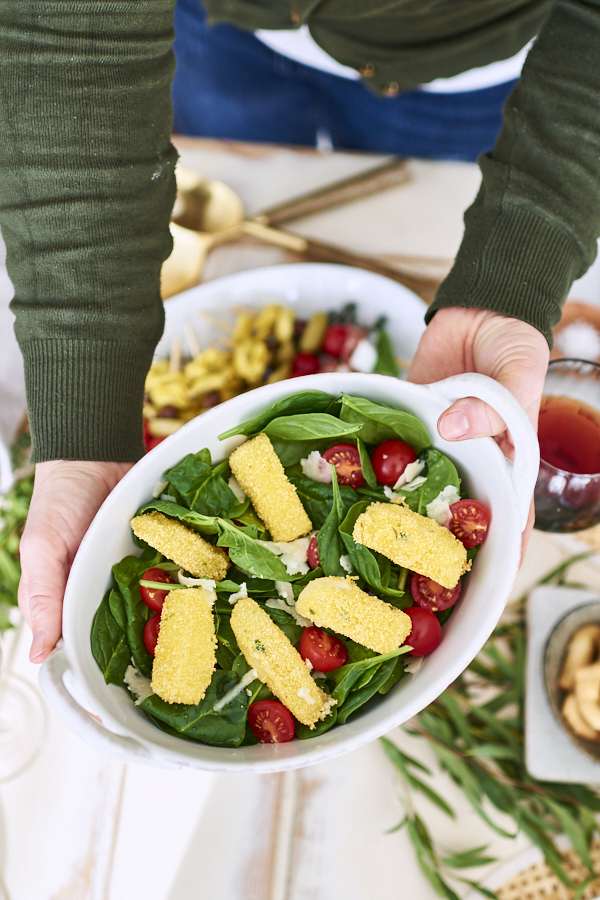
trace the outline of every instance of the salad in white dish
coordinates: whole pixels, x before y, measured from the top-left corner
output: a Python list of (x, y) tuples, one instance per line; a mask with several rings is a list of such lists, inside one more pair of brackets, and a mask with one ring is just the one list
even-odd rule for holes
[(304, 391), (280, 400), (262, 414), (220, 436), (242, 435), (245, 439), (228, 458), (214, 465), (207, 449), (191, 454), (166, 473), (154, 496), (130, 522), (142, 556), (127, 556), (113, 567), (114, 583), (101, 602), (92, 625), (92, 652), (107, 682), (125, 687), (143, 712), (163, 731), (185, 739), (226, 747), (309, 738), (342, 725), (363, 707), (390, 691), (406, 673), (416, 673), (422, 657), (434, 651), (442, 638), (442, 627), (460, 596), (462, 580), (487, 532), (490, 514), (480, 502), (460, 496), (460, 479), (452, 460), (431, 446), (429, 435), (417, 416), (361, 397)]

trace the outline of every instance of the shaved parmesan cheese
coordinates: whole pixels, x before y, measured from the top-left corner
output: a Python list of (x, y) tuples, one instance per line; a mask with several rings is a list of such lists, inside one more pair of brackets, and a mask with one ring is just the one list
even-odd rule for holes
[(165, 480), (158, 483), (155, 487), (153, 491), (153, 498), (159, 498), (163, 493), (168, 486), (169, 482)]
[(231, 594), (229, 598), (229, 604), (234, 605), (238, 600), (243, 599), (248, 597), (247, 586), (245, 582), (240, 585), (240, 590), (236, 593)]
[(152, 689), (150, 680), (140, 673), (132, 659), (131, 665), (129, 665), (124, 674), (124, 680), (135, 698), (135, 705), (139, 705), (146, 699), (155, 693)]
[(304, 476), (310, 479), (324, 483), (332, 483), (332, 473), (330, 463), (326, 461), (316, 449), (310, 453), (306, 459), (301, 459), (300, 462)]
[(168, 494), (164, 494), (164, 493), (160, 495), (159, 494), (159, 499), (163, 501), (168, 502), (176, 503), (176, 499)]
[(307, 658), (304, 661), (306, 665), (309, 672), (311, 672), (313, 668), (313, 665), (311, 661)]
[(257, 541), (257, 543), (265, 547), (276, 555), (280, 557), (289, 575), (301, 574), (303, 575), (309, 573), (309, 568), (307, 558), (308, 547), (310, 540), (307, 536), (306, 538), (300, 538), (290, 542)]
[(228, 485), (230, 489), (240, 503), (244, 502), (247, 496), (239, 484), (233, 474), (228, 481)]
[(216, 702), (212, 708), (213, 712), (218, 712), (232, 700), (241, 692), (246, 689), (249, 684), (258, 678), (257, 672), (253, 669), (252, 669), (244, 675), (240, 681), (223, 696), (220, 700)]
[(340, 557), (340, 564), (345, 571), (350, 575), (355, 570), (350, 559), (349, 555), (344, 555)]
[(308, 627), (312, 625), (312, 622), (298, 613), (297, 612), (294, 605), (287, 604), (284, 600), (277, 598), (271, 598), (266, 600), (265, 605), (270, 608), (282, 610), (294, 618), (298, 625), (304, 627)]
[(194, 578), (183, 575), (183, 570), (180, 569), (177, 576), (179, 583), (189, 587), (201, 587), (210, 592), (214, 592), (216, 587), (216, 581), (208, 578)]
[(448, 527), (452, 517), (450, 510), (450, 505), (458, 501), (461, 497), (453, 485), (448, 485), (432, 502), (426, 505), (426, 516), (433, 519), (439, 524), (444, 527)]
[(364, 337), (356, 346), (349, 359), (349, 364), (352, 370), (367, 374), (372, 373), (377, 363), (377, 353), (376, 349), (368, 339)]
[(426, 477), (422, 476), (418, 476), (404, 486), (403, 490), (406, 492), (410, 492), (416, 489), (426, 482)]
[(425, 466), (425, 461), (416, 460), (415, 462), (409, 463), (394, 485), (392, 490), (397, 490), (410, 482), (417, 477), (421, 473)]
[(311, 676), (315, 679), (325, 678), (327, 677), (326, 673), (320, 672), (321, 671), (312, 670), (311, 672)]
[(386, 498), (392, 503), (397, 504), (401, 504), (405, 502), (405, 500), (402, 494), (395, 493), (388, 485), (385, 485), (383, 490)]
[(279, 596), (283, 598), (288, 604), (293, 605), (294, 603), (294, 596), (293, 589), (291, 584), (287, 582), (275, 581), (275, 587)]
[(405, 663), (405, 672), (414, 675), (419, 671), (422, 666), (424, 661), (424, 657), (412, 656), (409, 662)]

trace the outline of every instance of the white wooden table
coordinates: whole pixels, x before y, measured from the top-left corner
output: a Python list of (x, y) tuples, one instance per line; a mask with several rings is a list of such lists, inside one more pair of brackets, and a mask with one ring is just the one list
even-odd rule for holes
[[(299, 772), (273, 776), (219, 775), (184, 770), (167, 771), (122, 764), (105, 759), (74, 736), (50, 710), (47, 731), (38, 758), (23, 774), (0, 786), (0, 900), (3, 879), (9, 900), (373, 900), (432, 900), (436, 895), (421, 875), (405, 832), (385, 834), (402, 816), (395, 775), (377, 742), (337, 760)], [(294, 225), (296, 231), (362, 252), (451, 257), (459, 246), (463, 211), (476, 192), (479, 176), (475, 165), (414, 162), (410, 184)], [(377, 158), (359, 154), (325, 154), (181, 140), (182, 161), (209, 176), (223, 178), (239, 192), (250, 215), (274, 203), (376, 164)], [(528, 846), (526, 839), (504, 840), (485, 828), (444, 773), (437, 773), (435, 783), (456, 808), (459, 820), (449, 828), (449, 820), (424, 800), (423, 809), (435, 835), (452, 851), (486, 842), (502, 861)], [(572, 551), (573, 541), (535, 532), (514, 592), (516, 597)], [(207, 278), (235, 269), (277, 261), (277, 251), (223, 248), (210, 260)], [(11, 353), (11, 369), (0, 366), (0, 409), (4, 409), (8, 381), (15, 385), (15, 352), (10, 333), (9, 287), (0, 270), (0, 336), (5, 360)], [(23, 626), (8, 637), (6, 646), (13, 671), (36, 686), (38, 670), (27, 661), (29, 635)], [(577, 565), (576, 579), (600, 590), (600, 558)], [(11, 393), (11, 412), (0, 418), (0, 433), (8, 437), (22, 407), (22, 389)], [(435, 761), (425, 745), (399, 731), (392, 736), (435, 769)], [(595, 296), (594, 275), (574, 296), (590, 300)]]

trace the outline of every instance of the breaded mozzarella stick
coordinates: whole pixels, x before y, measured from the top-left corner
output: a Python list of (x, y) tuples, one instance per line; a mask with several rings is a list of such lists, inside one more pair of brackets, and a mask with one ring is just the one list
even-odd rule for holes
[(223, 580), (230, 565), (229, 557), (222, 548), (212, 545), (199, 535), (178, 521), (171, 519), (157, 511), (149, 511), (134, 518), (130, 523), (135, 535), (195, 577), (204, 577), (217, 581)]

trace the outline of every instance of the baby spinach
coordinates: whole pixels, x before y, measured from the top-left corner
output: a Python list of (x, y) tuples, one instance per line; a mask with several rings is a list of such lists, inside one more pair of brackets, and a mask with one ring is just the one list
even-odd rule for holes
[(109, 598), (111, 594), (118, 594), (117, 590), (113, 589), (106, 592), (94, 618), (91, 635), (91, 645), (93, 655), (104, 676), (105, 682), (120, 685), (124, 685), (124, 673), (130, 663), (131, 652), (124, 629), (122, 629), (111, 611)]
[(345, 422), (362, 425), (358, 435), (366, 444), (379, 444), (386, 440), (394, 438), (399, 439), (409, 444), (417, 454), (431, 445), (431, 441), (426, 430), (418, 418), (411, 414), (389, 406), (362, 398), (354, 397), (342, 393), (342, 406), (339, 417)]
[(436, 449), (430, 448), (426, 454), (427, 476), (426, 482), (421, 486), (421, 503), (423, 514), (426, 506), (436, 498), (445, 487), (452, 485), (459, 491), (460, 487), (460, 480), (455, 466), (449, 458)]
[[(288, 478), (295, 487), (299, 498), (312, 522), (314, 528), (318, 529), (322, 527), (333, 506), (333, 485), (311, 480), (297, 473), (288, 472)], [(350, 509), (356, 501), (356, 491), (349, 486), (339, 485), (341, 498), (346, 509)]]
[(365, 673), (356, 686), (349, 693), (345, 701), (339, 707), (337, 718), (338, 725), (346, 722), (348, 718), (369, 700), (388, 682), (396, 667), (396, 659), (388, 659), (377, 667), (373, 667)]
[(310, 727), (296, 721), (295, 736), (301, 740), (308, 739), (321, 735), (331, 729), (337, 723), (337, 708), (335, 705), (330, 714), (324, 719), (317, 722), (312, 730)]
[(363, 441), (358, 437), (356, 441), (359, 452), (362, 472), (366, 483), (371, 489), (376, 490), (378, 485), (370, 458)]
[(265, 430), (269, 423), (277, 417), (308, 413), (319, 413), (327, 411), (335, 400), (331, 395), (318, 391), (304, 391), (277, 401), (273, 405), (253, 419), (233, 428), (219, 436), (220, 441), (236, 435), (253, 436)]
[[(347, 554), (358, 574), (377, 592), (397, 598), (404, 598), (404, 592), (389, 586), (389, 576), (390, 568), (389, 561), (380, 555), (375, 553), (365, 546), (354, 541), (352, 534), (357, 519), (370, 505), (370, 501), (360, 501), (354, 504), (340, 525), (340, 536)], [(411, 605), (407, 600), (406, 605)]]
[(333, 501), (331, 510), (325, 521), (318, 531), (317, 540), (320, 566), (325, 576), (345, 576), (346, 572), (341, 565), (340, 560), (342, 553), (342, 547), (340, 537), (340, 530), (341, 522), (345, 517), (346, 511), (342, 501), (334, 465), (331, 465), (333, 479), (332, 484)]
[(197, 706), (178, 703), (167, 703), (154, 694), (144, 700), (140, 705), (143, 710), (184, 736), (205, 743), (222, 747), (237, 747), (242, 743), (245, 733), (248, 698), (245, 691), (241, 691), (225, 706), (216, 713), (213, 708), (216, 702), (238, 683), (239, 679), (237, 675), (229, 671), (216, 670), (204, 697)]
[(123, 606), (126, 623), (126, 635), (133, 659), (140, 672), (147, 677), (151, 676), (152, 664), (152, 656), (148, 653), (143, 640), (143, 633), (145, 625), (152, 613), (142, 601), (139, 590), (139, 582), (146, 569), (152, 567), (161, 562), (163, 558), (161, 554), (155, 553), (155, 558), (127, 556), (113, 567), (112, 571), (120, 593), (123, 599)]
[[(386, 661), (391, 660), (408, 652), (406, 645), (386, 654), (377, 655), (354, 662), (349, 663), (329, 673), (327, 677), (328, 681), (333, 687), (332, 695), (337, 700), (340, 707), (344, 703), (352, 689), (362, 687), (370, 681), (368, 674), (371, 669), (377, 668)], [(388, 672), (386, 680), (390, 673)]]
[(326, 413), (311, 412), (310, 414), (300, 414), (292, 416), (283, 416), (272, 420), (264, 429), (267, 435), (276, 439), (288, 441), (299, 441), (330, 440), (354, 434), (362, 427), (358, 424), (346, 424), (338, 418)]
[(176, 489), (183, 504), (192, 510), (203, 515), (229, 518), (233, 510), (239, 506), (239, 502), (222, 476), (222, 472), (229, 471), (228, 461), (213, 468), (210, 453), (206, 448), (198, 453), (189, 454), (176, 466), (165, 473), (165, 477)]

